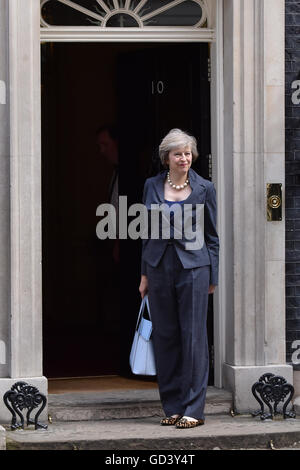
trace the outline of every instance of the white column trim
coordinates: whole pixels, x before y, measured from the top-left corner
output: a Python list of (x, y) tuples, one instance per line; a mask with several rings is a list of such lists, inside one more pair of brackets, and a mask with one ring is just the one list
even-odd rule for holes
[[(225, 113), (224, 132), (227, 166), (232, 166), (232, 181), (227, 181), (227, 193), (232, 193), (232, 224), (233, 228), (232, 249), (232, 298), (226, 308), (226, 358), (224, 366), (224, 384), (233, 390), (237, 411), (242, 412), (249, 410), (253, 380), (258, 380), (261, 373), (281, 370), (286, 379), (291, 379), (292, 366), (286, 364), (285, 349), (285, 229), (284, 220), (277, 222), (268, 222), (266, 215), (266, 183), (284, 183), (284, 127), (284, 68), (284, 0), (255, 0), (251, 1), (224, 0), (225, 35), (224, 60)], [(227, 276), (226, 283), (231, 284)]]
[(46, 28), (41, 28), (40, 33), (41, 42), (192, 42), (211, 42), (215, 40), (215, 30), (206, 28), (164, 27), (157, 27), (153, 28), (149, 27), (141, 28), (136, 27), (128, 28), (113, 28), (109, 27), (105, 28), (93, 27), (65, 27), (59, 26), (55, 27), (51, 26)]
[(41, 150), (40, 146), (41, 136), (40, 91), (40, 45), (39, 41), (40, 7), (40, 0), (9, 0), (9, 62), (10, 88), (9, 92), (10, 102), (10, 161), (11, 265), (11, 377), (42, 376), (42, 305), (41, 262)]
[(223, 371), (223, 364), (225, 360), (225, 335), (226, 297), (227, 293), (226, 284), (226, 259), (225, 254), (228, 253), (228, 246), (226, 249), (226, 227), (225, 218), (227, 213), (224, 195), (226, 191), (225, 189), (224, 154), (224, 94), (223, 71), (223, 0), (217, 0), (215, 15), (216, 41), (211, 44), (211, 128), (212, 175), (217, 193), (218, 223), (218, 232), (220, 241), (219, 270), (219, 284), (214, 295), (214, 386), (221, 388), (223, 383), (222, 375)]

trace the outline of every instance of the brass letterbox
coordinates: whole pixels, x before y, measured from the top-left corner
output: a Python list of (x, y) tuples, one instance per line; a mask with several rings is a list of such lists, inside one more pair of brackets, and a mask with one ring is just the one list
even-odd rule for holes
[(282, 183), (267, 183), (267, 221), (282, 221)]

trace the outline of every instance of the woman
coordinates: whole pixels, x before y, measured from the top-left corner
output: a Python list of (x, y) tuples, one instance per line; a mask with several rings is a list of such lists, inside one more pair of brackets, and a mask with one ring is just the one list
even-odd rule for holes
[(159, 148), (160, 159), (165, 169), (157, 175), (147, 179), (144, 186), (143, 201), (149, 211), (152, 204), (165, 204), (171, 205), (177, 202), (184, 211), (187, 203), (192, 207), (192, 226), (196, 227), (196, 204), (204, 205), (204, 239), (197, 249), (187, 249), (184, 235), (180, 238), (174, 237), (174, 227), (169, 239), (160, 239), (148, 238), (143, 241), (141, 268), (141, 279), (139, 289), (142, 298), (148, 294), (153, 330), (153, 339), (159, 389), (161, 401), (166, 417), (160, 421), (162, 425), (174, 425), (178, 428), (189, 428), (204, 424), (204, 409), (209, 367), (206, 321), (208, 301), (208, 294), (213, 293), (218, 282), (218, 265), (219, 243), (216, 227), (216, 195), (213, 183), (199, 176), (191, 167), (192, 163), (198, 156), (195, 138), (178, 129), (172, 129), (162, 141)]

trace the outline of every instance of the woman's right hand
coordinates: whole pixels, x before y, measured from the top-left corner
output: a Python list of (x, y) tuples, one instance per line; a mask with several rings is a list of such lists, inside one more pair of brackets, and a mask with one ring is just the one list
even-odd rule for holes
[(142, 275), (141, 278), (139, 289), (139, 291), (141, 295), (142, 299), (148, 292), (148, 280), (146, 275)]

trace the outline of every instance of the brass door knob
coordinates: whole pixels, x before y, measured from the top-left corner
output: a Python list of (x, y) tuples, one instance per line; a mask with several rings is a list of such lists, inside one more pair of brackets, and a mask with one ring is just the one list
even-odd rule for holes
[(282, 183), (267, 183), (267, 221), (282, 221)]
[(281, 198), (277, 195), (273, 195), (268, 198), (268, 203), (270, 207), (274, 209), (279, 207), (281, 204)]

